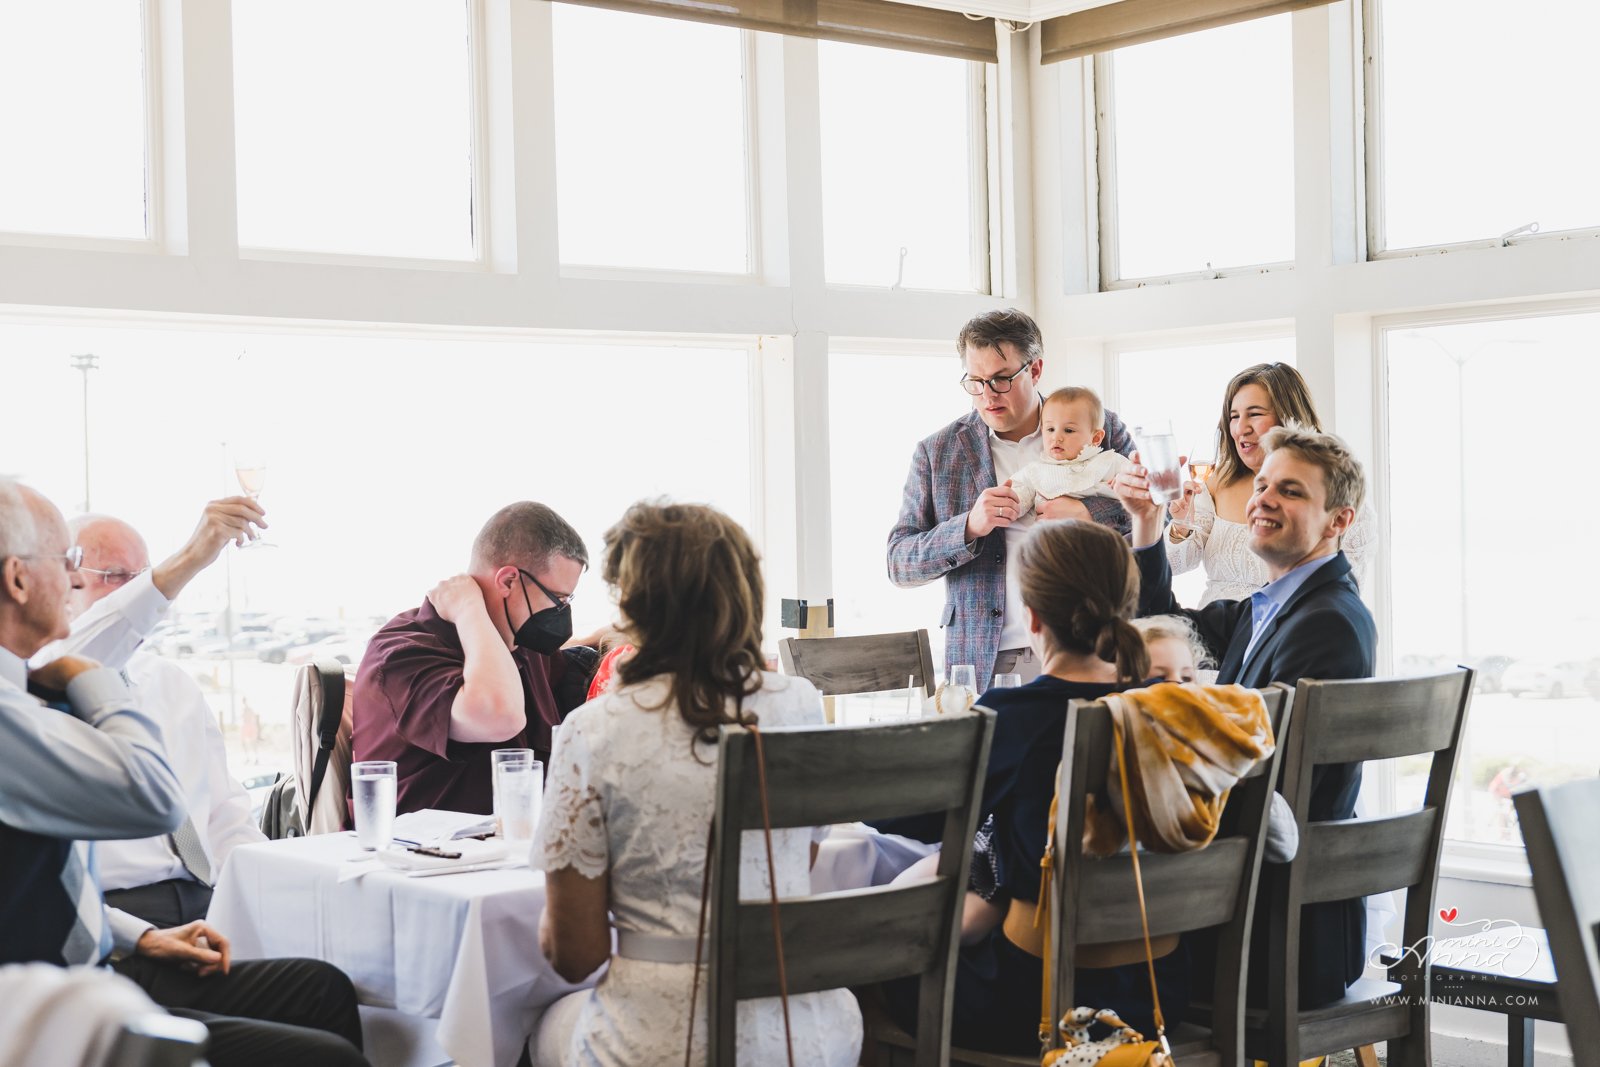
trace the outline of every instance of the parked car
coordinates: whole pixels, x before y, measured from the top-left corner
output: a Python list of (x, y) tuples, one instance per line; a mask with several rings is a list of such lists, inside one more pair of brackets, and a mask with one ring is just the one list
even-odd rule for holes
[(359, 663), (372, 634), (363, 633), (358, 635), (340, 634), (328, 637), (321, 641), (295, 649), (287, 655), (287, 663), (301, 665), (321, 659), (333, 659), (347, 666)]
[(1511, 656), (1489, 654), (1465, 658), (1461, 663), (1475, 670), (1474, 691), (1481, 694), (1500, 692), (1504, 690), (1503, 679), (1506, 671), (1514, 662)]
[(1575, 696), (1594, 691), (1591, 687), (1600, 684), (1596, 678), (1597, 667), (1594, 661), (1569, 660), (1555, 663), (1532, 661), (1517, 661), (1507, 668), (1501, 678), (1501, 685), (1504, 691), (1515, 697), (1532, 694), (1553, 698)]
[(273, 640), (266, 641), (255, 648), (258, 659), (270, 663), (286, 663), (290, 651), (342, 634), (343, 630), (334, 626), (308, 626), (286, 637), (280, 636)]

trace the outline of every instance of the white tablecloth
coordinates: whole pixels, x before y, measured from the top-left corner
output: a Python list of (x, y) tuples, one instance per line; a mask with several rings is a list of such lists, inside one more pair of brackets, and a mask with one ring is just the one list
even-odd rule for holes
[(384, 869), (339, 884), (348, 859), (362, 855), (353, 834), (333, 834), (246, 846), (233, 850), (216, 889), (208, 919), (231, 939), (235, 958), (306, 957), (332, 962), (351, 977), (363, 1003), (438, 1020), (437, 1043), (463, 1067), (514, 1067), (541, 1010), (575, 987), (557, 976), (539, 950), (537, 932), (545, 897), (543, 874), (520, 868), (414, 878)]

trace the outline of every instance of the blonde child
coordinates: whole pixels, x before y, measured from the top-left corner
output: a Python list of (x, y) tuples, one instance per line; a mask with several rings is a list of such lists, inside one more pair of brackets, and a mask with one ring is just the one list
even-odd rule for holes
[(1151, 677), (1168, 682), (1210, 681), (1200, 677), (1201, 670), (1214, 670), (1215, 664), (1191, 623), (1186, 618), (1176, 615), (1161, 615), (1133, 620), (1133, 626), (1142, 634), (1151, 663)]
[(1132, 466), (1130, 461), (1119, 453), (1101, 448), (1105, 436), (1103, 403), (1091, 389), (1067, 386), (1052, 393), (1044, 400), (1041, 420), (1042, 458), (1027, 464), (1009, 480), (1022, 508), (1019, 518), (1056, 497), (1116, 496), (1109, 484), (1116, 475)]

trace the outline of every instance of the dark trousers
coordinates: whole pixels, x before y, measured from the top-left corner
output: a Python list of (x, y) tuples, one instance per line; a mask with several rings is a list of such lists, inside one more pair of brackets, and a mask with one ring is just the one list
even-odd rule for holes
[(361, 1051), (362, 1037), (354, 987), (341, 970), (320, 961), (299, 958), (234, 962), (228, 974), (199, 977), (176, 965), (134, 956), (114, 963), (114, 970), (131, 979), (171, 1014), (197, 1020), (207, 1027), (211, 1039), (206, 1060), (214, 1067), (369, 1067)]
[(162, 929), (177, 927), (206, 917), (212, 897), (211, 888), (189, 879), (172, 879), (127, 889), (106, 891), (103, 895), (107, 905), (134, 915)]

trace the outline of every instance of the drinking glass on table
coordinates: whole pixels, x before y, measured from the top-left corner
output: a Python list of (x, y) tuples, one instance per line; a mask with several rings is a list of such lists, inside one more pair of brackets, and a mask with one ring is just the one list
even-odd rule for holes
[(936, 691), (936, 706), (938, 713), (943, 714), (968, 710), (975, 703), (977, 695), (975, 666), (968, 664), (959, 664), (950, 666), (946, 682)]
[(1016, 688), (1022, 685), (1020, 673), (998, 673), (993, 676), (992, 687), (997, 689), (1008, 688)]
[(536, 760), (535, 751), (530, 748), (499, 748), (491, 751), (491, 778), (493, 794), (493, 813), (498, 821), (501, 810), (499, 795), (499, 767), (504, 763), (530, 763)]
[(501, 836), (507, 843), (511, 856), (517, 859), (525, 858), (534, 838), (541, 807), (544, 769), (542, 762), (531, 759), (506, 759), (495, 763), (493, 768), (497, 815)]
[(1135, 426), (1133, 433), (1139, 450), (1141, 464), (1145, 467), (1152, 500), (1158, 504), (1169, 504), (1182, 498), (1184, 474), (1176, 441), (1170, 422), (1162, 421)]
[(352, 764), (352, 790), (354, 801), (354, 818), (357, 838), (361, 848), (370, 851), (384, 850), (391, 844), (396, 805), (397, 764), (392, 761), (365, 761)]

